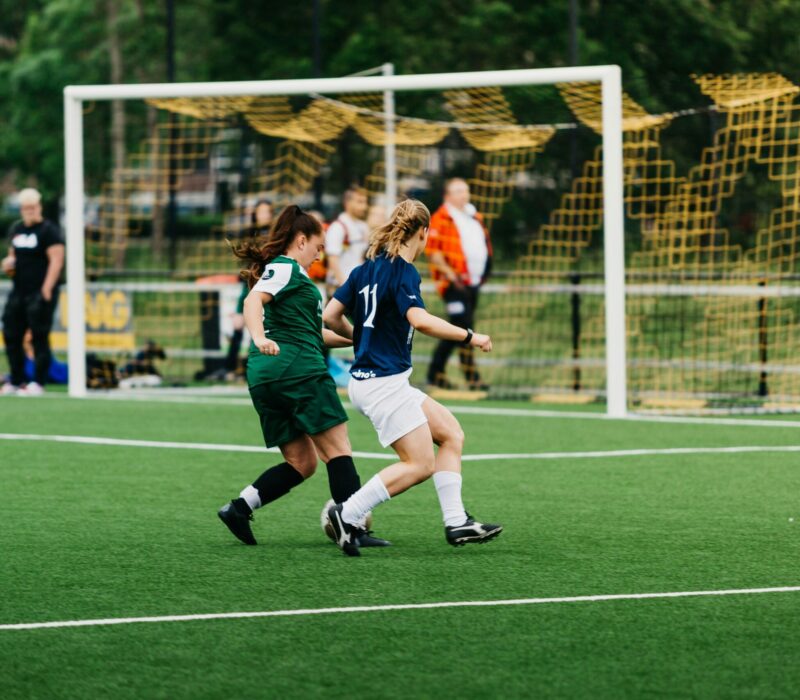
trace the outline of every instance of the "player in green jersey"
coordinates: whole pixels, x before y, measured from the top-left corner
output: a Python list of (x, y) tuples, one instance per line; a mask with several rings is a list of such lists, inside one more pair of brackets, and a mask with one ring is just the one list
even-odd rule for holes
[[(347, 347), (353, 343), (322, 327), (322, 296), (306, 271), (324, 248), (324, 236), (320, 222), (293, 204), (279, 215), (268, 237), (251, 238), (234, 245), (234, 253), (247, 264), (243, 274), (251, 289), (244, 302), (244, 321), (252, 339), (247, 366), (247, 377), (250, 394), (259, 418), (266, 447), (278, 446), (285, 461), (268, 469), (234, 499), (219, 510), (219, 517), (236, 537), (246, 544), (256, 545), (250, 524), (254, 510), (283, 496), (314, 473), (319, 456), (326, 464), (331, 495), (336, 503), (341, 503), (360, 488), (360, 480), (353, 461), (346, 425), (347, 418), (323, 358), (323, 347)], [(387, 546), (389, 542), (374, 537), (363, 527), (359, 530), (360, 546)]]

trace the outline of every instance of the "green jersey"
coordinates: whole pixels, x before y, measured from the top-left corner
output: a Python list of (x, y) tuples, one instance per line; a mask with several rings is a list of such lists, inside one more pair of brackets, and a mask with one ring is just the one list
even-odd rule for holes
[(236, 314), (242, 314), (244, 306), (244, 301), (248, 294), (249, 290), (247, 283), (243, 280), (239, 298), (237, 299), (236, 310)]
[(280, 347), (280, 353), (276, 356), (263, 355), (251, 342), (247, 371), (249, 386), (280, 380), (298, 379), (326, 374), (327, 370), (323, 354), (322, 321), (322, 296), (314, 283), (303, 268), (294, 259), (281, 255), (265, 266), (264, 274), (252, 289), (272, 295), (272, 299), (264, 308), (264, 329), (267, 338), (276, 342)]

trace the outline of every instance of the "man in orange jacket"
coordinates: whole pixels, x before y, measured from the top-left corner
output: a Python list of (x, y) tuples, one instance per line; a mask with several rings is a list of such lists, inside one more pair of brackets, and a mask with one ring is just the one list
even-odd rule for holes
[[(491, 268), (492, 252), (490, 238), (481, 216), (470, 202), (469, 185), (462, 178), (453, 178), (445, 182), (444, 203), (432, 214), (426, 251), (437, 290), (445, 303), (445, 307), (451, 323), (471, 330), (478, 301), (480, 287), (488, 277)], [(444, 388), (453, 388), (446, 378), (446, 365), (450, 355), (458, 343), (451, 341), (441, 341), (434, 351), (428, 371), (428, 384)], [(488, 388), (482, 381), (478, 372), (471, 347), (461, 347), (460, 352), (461, 367), (470, 389), (480, 390)]]

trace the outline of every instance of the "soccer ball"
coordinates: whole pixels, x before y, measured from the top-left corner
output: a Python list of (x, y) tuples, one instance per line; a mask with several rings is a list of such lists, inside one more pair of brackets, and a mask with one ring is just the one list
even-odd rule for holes
[[(320, 514), (320, 522), (322, 529), (325, 534), (331, 541), (335, 542), (335, 534), (329, 518), (328, 517), (328, 511), (335, 503), (333, 499), (329, 499), (325, 504)], [(371, 512), (366, 515), (365, 528), (368, 530), (372, 528), (373, 517)]]

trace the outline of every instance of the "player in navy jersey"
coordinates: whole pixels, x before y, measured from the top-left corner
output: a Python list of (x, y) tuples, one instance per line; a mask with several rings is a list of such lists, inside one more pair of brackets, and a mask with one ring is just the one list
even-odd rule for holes
[[(479, 523), (465, 511), (461, 496), (461, 462), (464, 434), (457, 420), (445, 407), (410, 385), (412, 339), (415, 330), (436, 338), (461, 342), (488, 352), (492, 349), (491, 337), (458, 327), (426, 312), (421, 294), (419, 274), (412, 263), (425, 250), (430, 214), (424, 204), (415, 200), (406, 200), (395, 207), (389, 222), (372, 233), (366, 262), (354, 270), (326, 307), (322, 320), (337, 334), (353, 340), (355, 357), (348, 389), (351, 401), (373, 424), (383, 447), (391, 445), (401, 460), (384, 469), (343, 503), (330, 507), (329, 516), (339, 546), (348, 556), (358, 556), (357, 526), (373, 508), (432, 476), (443, 513), (446, 541), (453, 546), (489, 541), (501, 533), (502, 526)], [(440, 447), (434, 455), (433, 443)]]

